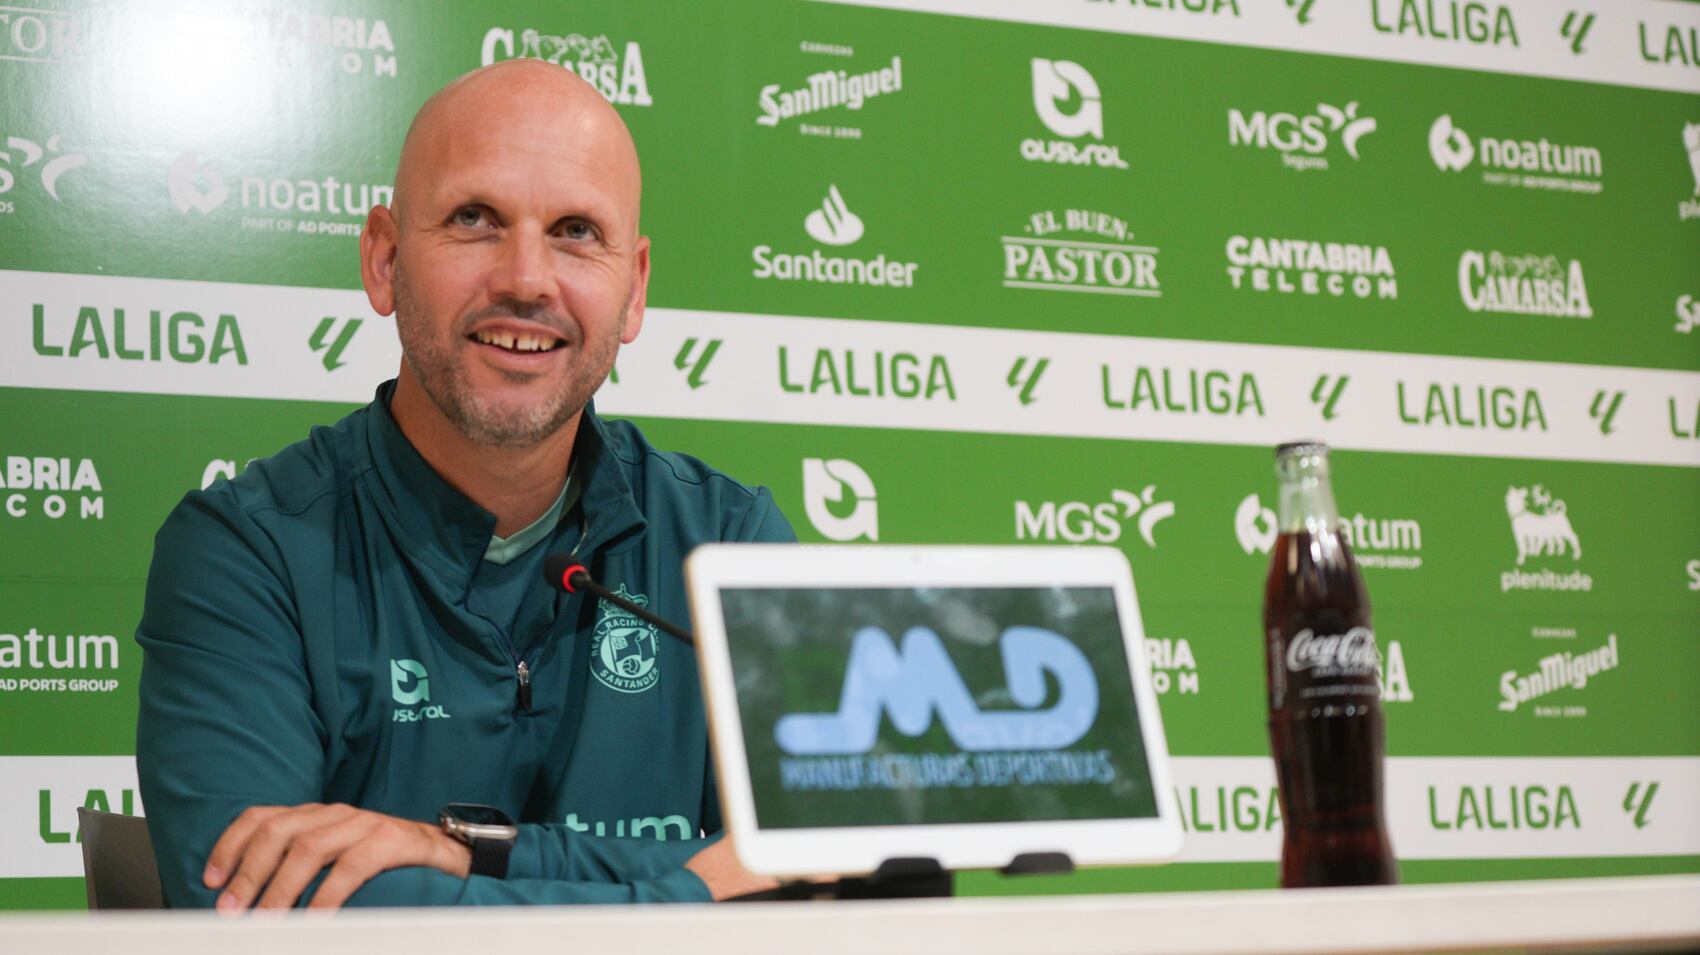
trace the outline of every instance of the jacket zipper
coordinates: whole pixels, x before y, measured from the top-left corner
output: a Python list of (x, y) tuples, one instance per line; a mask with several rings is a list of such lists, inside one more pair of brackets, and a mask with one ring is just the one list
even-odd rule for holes
[(532, 706), (531, 670), (526, 660), (520, 659), (516, 665), (518, 704), (524, 711), (529, 712)]

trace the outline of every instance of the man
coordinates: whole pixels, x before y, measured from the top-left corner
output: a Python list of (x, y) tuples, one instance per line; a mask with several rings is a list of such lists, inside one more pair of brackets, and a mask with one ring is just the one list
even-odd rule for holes
[[(587, 401), (642, 325), (650, 260), (638, 227), (640, 176), (635, 146), (617, 113), (590, 87), (560, 67), (516, 60), (469, 73), (424, 104), (404, 140), (392, 207), (371, 209), (360, 243), (363, 284), (377, 313), (395, 313), (405, 361), (370, 405), (228, 481), (188, 495), (159, 532), (138, 639), (144, 651), (137, 752), (142, 792), (168, 903), (237, 912), (255, 906), (708, 900), (766, 887), (736, 864), (728, 843), (697, 838), (721, 827), (691, 649), (606, 603), (549, 589), (539, 573), (546, 554), (570, 553), (600, 581), (676, 621), (686, 618), (680, 560), (699, 541), (793, 539), (766, 489), (747, 488), (691, 458), (654, 451), (632, 425), (598, 419)], [(516, 837), (463, 842), (436, 821), (447, 803), (486, 803), (519, 820)]]

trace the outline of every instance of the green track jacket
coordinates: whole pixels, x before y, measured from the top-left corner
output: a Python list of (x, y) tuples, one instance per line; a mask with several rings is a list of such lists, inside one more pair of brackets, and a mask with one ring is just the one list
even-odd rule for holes
[[(495, 804), (523, 823), (507, 879), (458, 878), (420, 867), (383, 872), (352, 897), (351, 906), (708, 900), (706, 886), (682, 865), (722, 826), (709, 757), (696, 661), (690, 647), (591, 597), (529, 594), (542, 610), (535, 633), (512, 633), (476, 611), (479, 571), (496, 519), (445, 483), (406, 440), (388, 411), (389, 382), (373, 403), (227, 481), (187, 495), (158, 532), (138, 640), (144, 652), (137, 748), (140, 785), (168, 905), (211, 906), (200, 876), (215, 840), (248, 806), (338, 802), (426, 822), (448, 801)], [(765, 488), (750, 489), (688, 456), (656, 451), (631, 423), (601, 420), (588, 408), (578, 432), (573, 469), (582, 495), (543, 545), (550, 553), (573, 549), (600, 582), (638, 596), (665, 619), (689, 621), (680, 562), (694, 546), (706, 541), (790, 541), (793, 533)], [(531, 673), (530, 709), (520, 706), (518, 663)]]

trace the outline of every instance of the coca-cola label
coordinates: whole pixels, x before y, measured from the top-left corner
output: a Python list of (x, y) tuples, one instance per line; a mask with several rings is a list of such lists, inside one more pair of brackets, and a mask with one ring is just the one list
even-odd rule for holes
[(1286, 662), (1289, 672), (1314, 671), (1311, 676), (1343, 676), (1374, 675), (1379, 665), (1379, 654), (1373, 632), (1369, 627), (1352, 627), (1344, 634), (1318, 636), (1309, 627), (1297, 633), (1287, 645)]

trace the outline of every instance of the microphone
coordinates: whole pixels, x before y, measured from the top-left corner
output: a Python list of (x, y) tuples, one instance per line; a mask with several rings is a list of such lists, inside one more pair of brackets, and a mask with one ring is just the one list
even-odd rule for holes
[(694, 641), (690, 633), (639, 605), (609, 590), (592, 578), (586, 567), (567, 554), (554, 554), (546, 556), (543, 571), (546, 581), (555, 588), (569, 594), (587, 592), (611, 603), (635, 615), (688, 645), (694, 646)]

